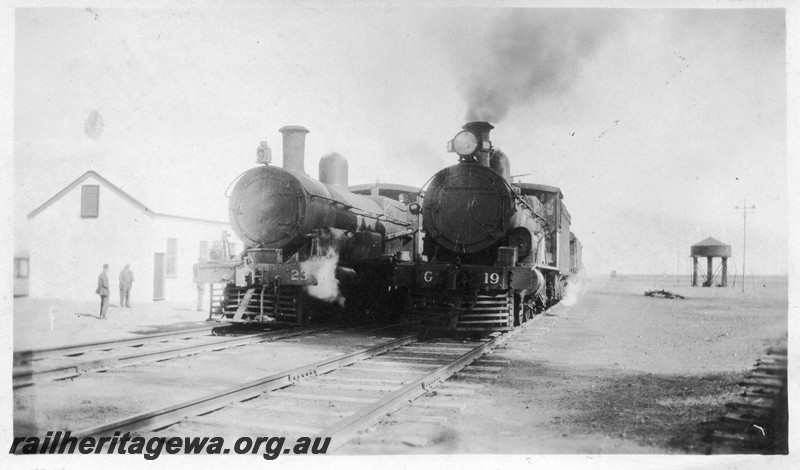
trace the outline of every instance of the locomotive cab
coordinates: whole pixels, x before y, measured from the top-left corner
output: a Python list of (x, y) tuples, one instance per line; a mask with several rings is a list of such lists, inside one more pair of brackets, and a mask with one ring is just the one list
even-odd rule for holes
[(543, 213), (547, 223), (547, 229), (545, 237), (544, 254), (542, 262), (545, 266), (556, 269), (563, 274), (568, 274), (570, 270), (570, 231), (571, 217), (563, 201), (563, 194), (558, 187), (539, 184), (525, 183), (516, 183), (522, 195), (535, 197), (542, 203)]

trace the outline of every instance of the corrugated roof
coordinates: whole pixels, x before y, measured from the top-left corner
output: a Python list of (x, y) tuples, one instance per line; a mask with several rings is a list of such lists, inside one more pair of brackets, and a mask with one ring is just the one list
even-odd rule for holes
[(526, 191), (538, 191), (550, 193), (558, 193), (563, 199), (563, 194), (559, 187), (541, 184), (527, 183), (518, 183), (513, 183), (521, 189), (523, 194), (526, 194)]

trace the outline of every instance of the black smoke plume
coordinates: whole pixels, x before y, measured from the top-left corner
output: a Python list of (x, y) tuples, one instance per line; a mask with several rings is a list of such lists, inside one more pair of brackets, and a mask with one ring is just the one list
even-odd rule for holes
[(485, 9), (491, 14), (482, 14), (482, 18), (461, 23), (458, 33), (459, 61), (457, 75), (463, 78), (462, 86), (468, 103), (466, 121), (488, 121), (496, 123), (502, 120), (513, 107), (534, 104), (537, 99), (565, 91), (580, 77), (582, 66), (592, 55), (606, 38), (613, 34), (621, 22), (621, 12), (610, 10), (562, 9), (504, 9), (498, 12)]

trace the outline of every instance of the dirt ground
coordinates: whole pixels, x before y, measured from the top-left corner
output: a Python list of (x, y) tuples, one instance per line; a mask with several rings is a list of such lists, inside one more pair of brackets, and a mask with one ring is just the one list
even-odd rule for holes
[(121, 308), (112, 301), (105, 320), (99, 320), (99, 296), (97, 302), (76, 301), (52, 299), (32, 299), (24, 297), (14, 299), (14, 350), (37, 349), (87, 342), (138, 336), (160, 332), (186, 328), (199, 328), (207, 325), (208, 311), (202, 312), (196, 310), (196, 304), (192, 302), (154, 302), (132, 306), (132, 308)]
[[(545, 331), (540, 328), (525, 329), (492, 356), (510, 361), (497, 378), (488, 382), (473, 397), (451, 399), (466, 403), (464, 411), (449, 417), (447, 425), (439, 427), (423, 447), (370, 447), (368, 453), (595, 454), (704, 454), (706, 447), (702, 440), (708, 423), (725, 414), (724, 404), (735, 399), (741, 388), (736, 384), (768, 347), (782, 343), (787, 333), (787, 284), (785, 278), (763, 278), (755, 287), (747, 285), (745, 293), (733, 288), (695, 288), (675, 285), (675, 279), (620, 277), (588, 279), (573, 287), (572, 298), (548, 312), (552, 316)], [(662, 288), (685, 296), (686, 300), (645, 297), (644, 291)], [(370, 440), (375, 441), (393, 432), (391, 423), (371, 429)], [(362, 450), (351, 446), (348, 451), (357, 454)]]

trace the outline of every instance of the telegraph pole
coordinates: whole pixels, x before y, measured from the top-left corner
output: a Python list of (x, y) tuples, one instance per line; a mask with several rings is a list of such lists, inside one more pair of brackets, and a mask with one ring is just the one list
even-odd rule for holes
[(742, 213), (743, 217), (743, 262), (742, 267), (743, 271), (742, 284), (742, 292), (744, 292), (745, 280), (746, 273), (745, 269), (746, 255), (746, 222), (747, 214), (754, 212), (755, 205), (747, 206), (747, 200), (744, 198), (742, 206), (735, 206), (735, 211)]
[(680, 269), (680, 234), (677, 238), (676, 243), (676, 256), (677, 254), (676, 262), (676, 286), (680, 285), (679, 284), (681, 272)]

